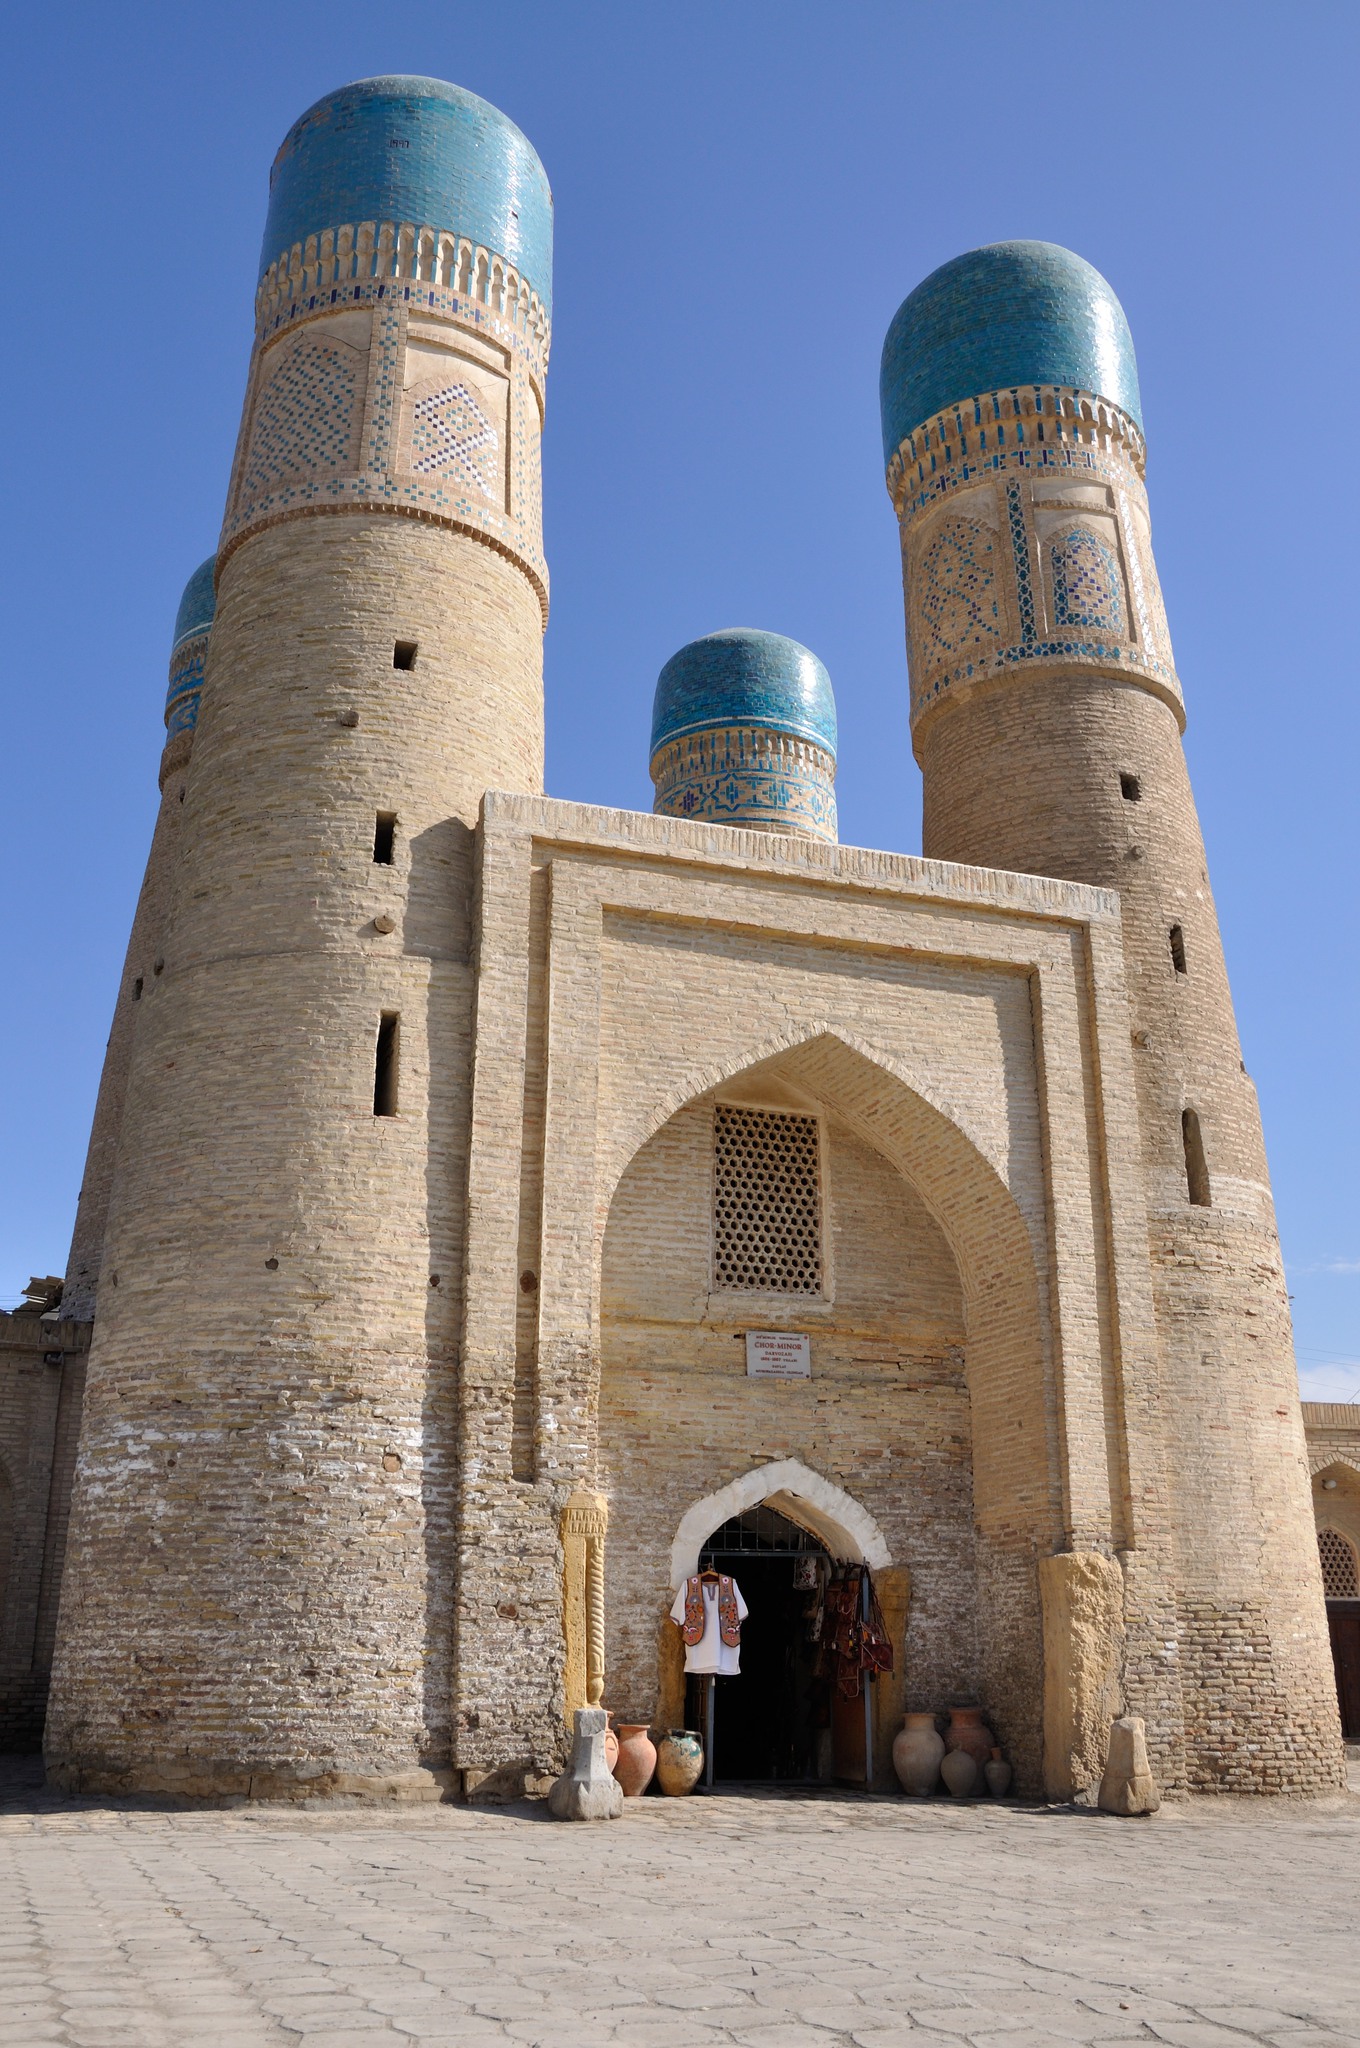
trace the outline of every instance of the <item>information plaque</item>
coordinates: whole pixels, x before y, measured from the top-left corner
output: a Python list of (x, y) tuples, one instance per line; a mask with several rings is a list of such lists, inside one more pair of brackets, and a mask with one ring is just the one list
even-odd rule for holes
[(747, 1376), (786, 1379), (811, 1378), (810, 1341), (808, 1335), (783, 1332), (749, 1331), (745, 1333)]

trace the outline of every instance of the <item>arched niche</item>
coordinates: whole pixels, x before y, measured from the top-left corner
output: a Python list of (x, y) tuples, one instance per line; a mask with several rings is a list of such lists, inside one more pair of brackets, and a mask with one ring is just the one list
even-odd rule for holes
[(760, 1504), (769, 1505), (818, 1538), (837, 1562), (865, 1562), (875, 1571), (891, 1566), (894, 1560), (881, 1530), (872, 1515), (847, 1492), (797, 1459), (785, 1459), (757, 1466), (695, 1504), (683, 1516), (671, 1545), (671, 1586), (675, 1590), (698, 1569), (699, 1554), (706, 1539), (725, 1522)]

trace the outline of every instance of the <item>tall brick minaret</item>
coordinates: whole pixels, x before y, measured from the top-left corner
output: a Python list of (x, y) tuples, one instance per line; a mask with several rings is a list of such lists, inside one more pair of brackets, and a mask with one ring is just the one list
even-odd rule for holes
[[(1125, 315), (1106, 281), (1082, 259), (1050, 244), (1017, 241), (978, 249), (946, 263), (909, 294), (884, 342), (881, 393), (888, 486), (901, 525), (914, 750), (924, 778), (924, 852), (928, 857), (1106, 885), (1120, 892), (1161, 1376), (1155, 1391), (1179, 1531), (1167, 1641), (1126, 1674), (1126, 1692), (1163, 1737), (1158, 1769), (1202, 1789), (1317, 1789), (1338, 1783), (1340, 1748), (1285, 1288), (1256, 1096), (1242, 1061), (1205, 855), (1180, 738), (1185, 716), (1151, 546), (1137, 371)], [(1110, 1520), (1133, 1607), (1146, 1598), (1123, 1504), (1114, 1500)], [(1171, 1690), (1184, 1705), (1184, 1766), (1169, 1734)], [(1072, 1548), (1098, 1546), (1096, 1531), (1073, 1527)]]
[(327, 96), (293, 125), (273, 165), (247, 392), (218, 555), (211, 660), (186, 786), (178, 860), (153, 977), (145, 982), (108, 1220), (47, 1741), (50, 1765), (65, 1782), (214, 1793), (423, 1782), (448, 1755), (453, 1381), (459, 1318), (473, 996), (469, 952), (475, 820), (487, 787), (542, 791), (544, 570), (539, 455), (550, 320), (552, 209), (543, 165), (519, 129), (475, 95), (432, 79), (372, 78)]

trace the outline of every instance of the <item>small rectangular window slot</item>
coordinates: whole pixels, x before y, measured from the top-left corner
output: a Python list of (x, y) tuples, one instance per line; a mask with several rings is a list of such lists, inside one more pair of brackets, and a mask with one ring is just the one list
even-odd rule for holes
[(1136, 802), (1141, 800), (1141, 790), (1140, 779), (1135, 775), (1122, 771), (1119, 776), (1121, 795), (1126, 801)]
[(381, 865), (393, 865), (395, 836), (397, 820), (395, 813), (379, 811), (376, 815), (372, 862)]
[(399, 1012), (383, 1012), (380, 1017), (376, 1045), (373, 1107), (375, 1116), (394, 1117), (398, 1112), (399, 1033)]
[(132, 995), (134, 1001), (141, 999), (143, 992), (144, 982), (143, 977), (139, 976), (134, 981)]
[(1174, 968), (1177, 975), (1183, 976), (1187, 975), (1187, 968), (1183, 929), (1179, 923), (1171, 925), (1169, 932), (1169, 945)]
[(1191, 1205), (1207, 1207), (1211, 1206), (1210, 1182), (1199, 1117), (1194, 1109), (1186, 1108), (1182, 1113), (1182, 1134), (1189, 1201)]
[(396, 670), (409, 671), (414, 668), (418, 650), (418, 643), (406, 640), (397, 640), (394, 645), (392, 666)]

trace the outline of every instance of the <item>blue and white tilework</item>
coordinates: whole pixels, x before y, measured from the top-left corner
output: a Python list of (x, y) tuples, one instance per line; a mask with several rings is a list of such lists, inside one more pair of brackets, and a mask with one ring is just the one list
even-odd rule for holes
[(658, 812), (836, 839), (834, 784), (837, 731), (834, 697), (825, 667), (810, 650), (785, 636), (748, 629), (730, 629), (687, 644), (664, 666), (654, 699), (651, 763)]
[(1092, 628), (1120, 639), (1124, 634), (1124, 608), (1121, 595), (1122, 573), (1112, 550), (1091, 530), (1078, 526), (1049, 544), (1053, 623), (1057, 627)]
[(187, 582), (177, 611), (169, 669), (169, 683), (165, 707), (167, 742), (181, 732), (192, 732), (197, 721), (209, 634), (215, 611), (215, 579), (216, 555), (202, 562)]

